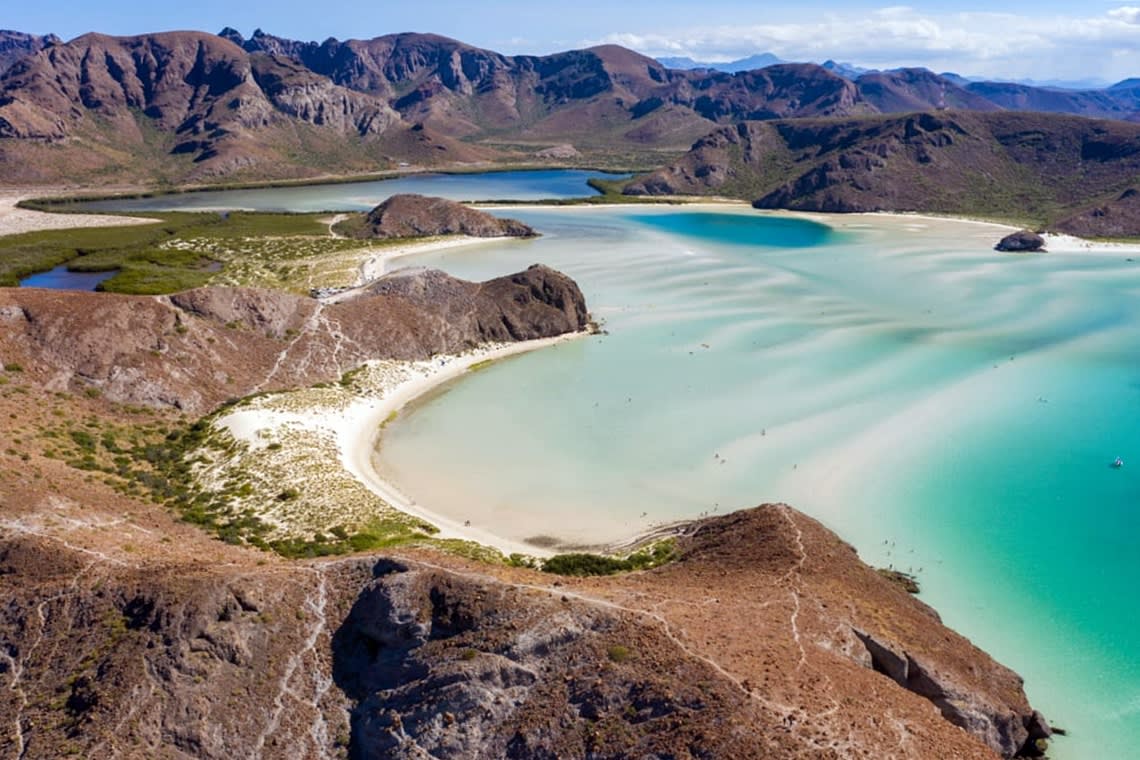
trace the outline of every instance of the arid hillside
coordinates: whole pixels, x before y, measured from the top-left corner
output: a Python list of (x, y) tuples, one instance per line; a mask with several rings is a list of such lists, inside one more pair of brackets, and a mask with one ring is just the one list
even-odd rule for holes
[[(1140, 169), (1140, 125), (1059, 115), (951, 111), (845, 119), (750, 122), (722, 129), (697, 142), (686, 156), (671, 165), (635, 179), (623, 189), (629, 195), (723, 195), (751, 200), (757, 208), (832, 212), (921, 211), (1016, 219), (1084, 235), (1140, 236), (1124, 209)], [(1091, 211), (1074, 218), (1073, 213), (1108, 203), (1115, 226), (1108, 227), (1103, 213)]]
[(0, 288), (0, 357), (21, 368), (20, 377), (34, 377), (51, 391), (95, 394), (115, 403), (177, 409), (202, 415), (224, 401), (259, 391), (310, 385), (335, 379), (370, 358), (424, 359), (438, 353), (454, 353), (487, 342), (542, 338), (585, 329), (588, 320), (584, 298), (572, 279), (537, 264), (526, 271), (482, 283), (469, 283), (432, 270), (404, 270), (372, 284), (368, 290), (335, 304), (273, 291), (215, 287), (158, 297), (28, 289)]

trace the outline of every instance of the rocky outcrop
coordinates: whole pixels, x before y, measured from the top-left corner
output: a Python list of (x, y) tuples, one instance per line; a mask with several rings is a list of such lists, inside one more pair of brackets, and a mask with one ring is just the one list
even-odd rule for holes
[(995, 246), (995, 250), (1006, 252), (1035, 252), (1044, 250), (1045, 241), (1041, 236), (1030, 230), (1021, 230), (1003, 237)]
[(362, 217), (343, 221), (336, 228), (340, 234), (358, 238), (409, 238), (459, 234), (477, 237), (532, 237), (538, 234), (533, 228), (513, 219), (498, 218), (490, 214), (447, 199), (413, 194), (398, 194), (389, 198)]
[(423, 359), (439, 353), (455, 353), (488, 341), (508, 341), (547, 337), (584, 329), (587, 321), (585, 300), (575, 283), (565, 275), (537, 265), (524, 272), (482, 283), (465, 282), (433, 270), (399, 274), (342, 303), (324, 305), (312, 299), (278, 292), (236, 288), (207, 288), (159, 298), (30, 289), (0, 289), (0, 355), (25, 367), (28, 373), (53, 390), (92, 390), (113, 401), (176, 408), (200, 414), (227, 399), (260, 389), (287, 388), (332, 380), (370, 358)]
[(557, 145), (537, 151), (535, 157), (546, 159), (569, 159), (580, 158), (582, 154), (571, 144), (565, 144)]
[(885, 642), (857, 629), (854, 633), (867, 648), (873, 669), (884, 674), (904, 688), (930, 701), (947, 720), (981, 739), (1004, 757), (1036, 757), (1044, 755), (1044, 742), (1052, 736), (1052, 729), (1037, 711), (1028, 712), (995, 702), (987, 694), (959, 686), (952, 675), (941, 670), (937, 664), (913, 657), (892, 642)]
[(586, 329), (588, 321), (585, 300), (577, 286), (568, 276), (537, 263), (522, 272), (475, 285), (451, 277), (437, 270), (413, 269), (398, 270), (368, 286), (366, 294), (344, 304), (345, 309), (356, 308), (357, 304), (370, 308), (377, 301), (385, 305), (395, 302), (425, 311), (434, 309), (444, 321), (445, 329), (456, 334), (454, 341), (464, 347), (487, 341), (512, 341), (536, 339)]
[(0, 75), (2, 75), (18, 61), (47, 47), (62, 42), (60, 38), (53, 34), (42, 36), (7, 30), (0, 30)]
[(251, 56), (252, 71), (255, 80), (276, 110), (306, 123), (333, 129), (342, 134), (354, 133), (365, 136), (382, 134), (400, 121), (400, 116), (384, 101), (341, 87), (293, 62), (264, 55)]
[(706, 663), (686, 658), (659, 632), (616, 611), (554, 593), (523, 596), (510, 584), (489, 583), (431, 570), (413, 562), (381, 561), (375, 570), (378, 577), (364, 588), (332, 639), (335, 683), (354, 700), (352, 740), (354, 756), (367, 759), (503, 757), (673, 756), (682, 751), (703, 756), (755, 756), (747, 744), (749, 734), (714, 730), (715, 721), (746, 709), (737, 690)]

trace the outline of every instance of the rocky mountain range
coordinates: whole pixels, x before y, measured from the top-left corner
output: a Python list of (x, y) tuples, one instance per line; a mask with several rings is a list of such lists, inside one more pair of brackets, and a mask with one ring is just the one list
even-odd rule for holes
[(779, 64), (747, 71), (678, 70), (614, 45), (541, 56), (507, 56), (432, 34), (396, 34), (365, 40), (302, 42), (256, 32), (249, 39), (229, 28), (217, 36), (193, 31), (123, 38), (91, 34), (66, 42), (9, 34), (20, 57), (0, 78), (0, 169), (8, 182), (32, 183), (97, 177), (149, 182), (217, 181), (223, 178), (259, 179), (380, 170), (404, 163), (424, 166), (531, 159), (552, 146), (573, 145), (588, 161), (617, 156), (655, 163), (679, 153), (718, 126), (754, 120), (852, 116), (950, 108), (983, 111), (1025, 109), (1134, 120), (1140, 112), (1140, 87), (1124, 83), (1104, 91), (1076, 92), (989, 83), (960, 83), (918, 68), (866, 73), (852, 80), (814, 64)]
[(720, 129), (697, 143), (680, 161), (631, 181), (623, 191), (632, 195), (724, 195), (752, 200), (757, 208), (832, 212), (919, 211), (1029, 219), (1058, 230), (1094, 236), (1140, 235), (1137, 217), (1137, 179), (1140, 175), (1140, 124), (1055, 115), (1000, 112), (949, 111), (936, 113), (867, 117), (855, 119), (751, 121)]
[(754, 70), (781, 63), (787, 62), (772, 53), (760, 53), (726, 62), (717, 62), (697, 61), (689, 57), (656, 57), (657, 61), (668, 68), (685, 70), (694, 69), (708, 69), (731, 73)]

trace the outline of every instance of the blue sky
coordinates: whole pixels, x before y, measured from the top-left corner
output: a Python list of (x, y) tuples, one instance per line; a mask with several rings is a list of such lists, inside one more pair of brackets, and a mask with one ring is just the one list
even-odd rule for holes
[(606, 42), (623, 44), (650, 55), (685, 55), (704, 60), (726, 60), (768, 51), (790, 60), (822, 60), (829, 58), (875, 67), (919, 65), (942, 71), (994, 77), (1077, 78), (1097, 77), (1112, 81), (1140, 74), (1140, 0), (1075, 3), (1040, 1), (922, 3), (905, 6), (886, 3), (842, 3), (807, 0), (777, 4), (745, 0), (651, 0), (580, 0), (556, 5), (516, 0), (429, 0), (369, 3), (301, 0), (198, 0), (186, 3), (140, 3), (136, 0), (60, 1), (9, 4), (0, 15), (0, 27), (71, 37), (93, 30), (119, 35), (187, 28), (215, 32), (228, 25), (248, 35), (258, 26), (270, 33), (299, 39), (366, 38), (399, 31), (432, 31), (507, 53), (544, 53)]

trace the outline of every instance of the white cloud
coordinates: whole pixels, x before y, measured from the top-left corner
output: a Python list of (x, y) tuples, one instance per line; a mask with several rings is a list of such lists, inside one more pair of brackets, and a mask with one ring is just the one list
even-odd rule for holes
[(1130, 6), (1123, 6), (1108, 12), (1109, 17), (1120, 20), (1126, 23), (1133, 24), (1140, 24), (1140, 7)]
[(651, 55), (686, 55), (698, 60), (723, 61), (768, 51), (788, 60), (822, 60), (827, 58), (874, 67), (925, 66), (935, 70), (996, 77), (1083, 78), (1099, 76), (1111, 79), (1140, 75), (1140, 7), (1123, 6), (1100, 16), (1028, 16), (1006, 13), (927, 14), (907, 6), (892, 6), (868, 14), (836, 13), (816, 15), (810, 22), (765, 23), (692, 27), (682, 30), (659, 30), (613, 34), (600, 41), (624, 45)]

